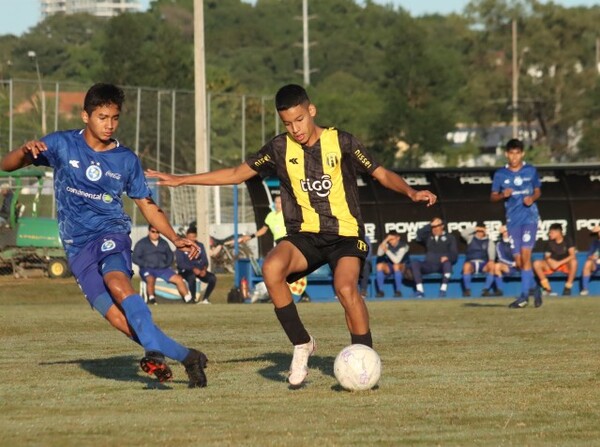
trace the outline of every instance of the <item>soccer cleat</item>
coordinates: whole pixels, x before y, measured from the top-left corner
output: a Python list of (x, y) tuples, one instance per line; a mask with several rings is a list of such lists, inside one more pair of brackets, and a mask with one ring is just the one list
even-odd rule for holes
[(154, 297), (149, 297), (148, 300), (148, 304), (153, 305), (157, 305), (157, 302)]
[(313, 337), (311, 335), (309, 342), (299, 345), (295, 345), (294, 348), (293, 358), (290, 367), (290, 372), (288, 380), (291, 386), (296, 387), (300, 386), (305, 379), (308, 373), (308, 359), (316, 351), (316, 343)]
[(383, 291), (379, 291), (376, 293), (376, 297), (379, 298), (380, 298), (384, 297), (384, 293)]
[(467, 288), (463, 290), (463, 297), (471, 297), (471, 290)]
[(208, 360), (205, 354), (194, 349), (190, 349), (188, 356), (182, 362), (189, 380), (188, 383), (188, 388), (205, 387), (207, 386), (207, 378), (204, 369), (207, 365)]
[(557, 293), (551, 291), (553, 290), (549, 289), (542, 289), (541, 292), (539, 288), (536, 288), (534, 291), (534, 295), (536, 290), (542, 294), (542, 296), (548, 297), (549, 296), (557, 296)]
[(563, 290), (562, 295), (565, 296), (571, 296), (572, 292), (571, 288), (565, 287)]
[(502, 297), (503, 295), (503, 291), (501, 289), (497, 289), (494, 294), (494, 296), (498, 297)]
[(211, 304), (211, 302), (207, 299), (206, 298), (204, 299), (199, 303), (204, 304)]
[(402, 297), (402, 295), (401, 291), (397, 290), (399, 291), (395, 291), (394, 296), (394, 297), (398, 298)]
[(440, 291), (439, 293), (439, 297), (442, 298), (446, 297), (447, 295), (446, 291)]
[(145, 355), (140, 361), (140, 365), (143, 371), (151, 375), (155, 375), (155, 376), (161, 383), (172, 379), (172, 372), (170, 368), (165, 361), (165, 357), (162, 353), (153, 351), (148, 351)]
[(542, 297), (542, 294), (540, 288), (536, 288), (534, 292), (534, 306), (537, 308), (543, 305)]
[(527, 306), (528, 304), (528, 297), (522, 296), (518, 298), (507, 307), (512, 308), (523, 308)]
[(583, 296), (587, 296), (589, 295), (589, 291), (587, 289), (583, 289), (580, 291), (580, 295)]
[(482, 288), (481, 296), (484, 297), (488, 297), (492, 295), (492, 293), (489, 289), (485, 288), (483, 290)]
[(423, 292), (416, 292), (415, 295), (416, 298), (424, 298), (425, 296)]

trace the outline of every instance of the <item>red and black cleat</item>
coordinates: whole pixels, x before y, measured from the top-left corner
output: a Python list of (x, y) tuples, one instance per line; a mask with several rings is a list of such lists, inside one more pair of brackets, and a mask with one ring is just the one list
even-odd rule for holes
[(165, 361), (165, 358), (163, 354), (158, 352), (147, 352), (145, 356), (140, 360), (140, 365), (143, 371), (151, 375), (155, 375), (156, 378), (162, 383), (171, 380), (173, 376), (172, 372), (170, 368)]

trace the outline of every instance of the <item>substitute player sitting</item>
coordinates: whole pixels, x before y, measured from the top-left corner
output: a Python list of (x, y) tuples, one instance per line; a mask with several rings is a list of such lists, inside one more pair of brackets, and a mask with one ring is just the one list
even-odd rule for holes
[(409, 246), (406, 242), (401, 240), (400, 234), (396, 230), (391, 230), (383, 241), (379, 245), (377, 251), (376, 278), (377, 290), (377, 297), (384, 297), (384, 292), (383, 290), (385, 277), (393, 273), (394, 279), (394, 297), (402, 297), (401, 287), (403, 275), (408, 257)]
[(600, 226), (597, 226), (592, 229), (592, 233), (598, 238), (593, 241), (588, 251), (586, 260), (583, 268), (581, 290), (580, 295), (584, 296), (589, 295), (589, 286), (592, 275), (600, 270)]
[(437, 197), (428, 191), (415, 191), (401, 177), (378, 164), (357, 139), (348, 133), (337, 129), (320, 127), (314, 122), (318, 111), (302, 86), (290, 84), (283, 87), (276, 93), (275, 106), (287, 132), (276, 136), (241, 165), (212, 172), (178, 176), (148, 170), (148, 176), (159, 178), (161, 185), (178, 186), (186, 184), (205, 185), (239, 184), (257, 175), (276, 175), (280, 180), (283, 211), (287, 233), (265, 258), (262, 269), (264, 279), (278, 319), (294, 348), (288, 381), (294, 387), (301, 385), (308, 374), (308, 359), (315, 349), (315, 342), (302, 323), (288, 285), (325, 264), (330, 264), (335, 292), (345, 311), (345, 318), (351, 337), (351, 343), (373, 346), (367, 307), (359, 292), (358, 280), (368, 247), (364, 239), (364, 226), (360, 211), (357, 182), (357, 172), (364, 172), (375, 178), (381, 185), (407, 196), (413, 201), (434, 204)]
[[(505, 224), (499, 228), (500, 238), (496, 244), (496, 260), (494, 264), (495, 296), (502, 296), (504, 287), (503, 278), (504, 276), (518, 272), (518, 269), (512, 252), (513, 250), (512, 243)], [(490, 296), (492, 293), (491, 287), (489, 288), (485, 288), (482, 292), (482, 296)]]
[(558, 223), (550, 224), (548, 235), (549, 239), (545, 247), (543, 260), (537, 260), (533, 263), (533, 267), (545, 294), (550, 295), (552, 292), (547, 276), (558, 272), (568, 274), (562, 295), (567, 296), (571, 295), (571, 291), (577, 270), (577, 263), (575, 247), (570, 237), (564, 235), (562, 225)]
[(461, 237), (466, 241), (467, 245), (463, 267), (463, 296), (467, 297), (471, 296), (471, 283), (473, 274), (485, 273), (486, 277), (484, 286), (484, 290), (488, 290), (494, 282), (494, 272), (495, 244), (488, 238), (486, 226), (483, 222), (478, 222), (475, 226), (468, 226), (461, 231)]

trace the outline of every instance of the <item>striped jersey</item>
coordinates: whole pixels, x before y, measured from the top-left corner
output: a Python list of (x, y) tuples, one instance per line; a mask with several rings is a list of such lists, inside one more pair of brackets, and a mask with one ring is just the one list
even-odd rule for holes
[(356, 138), (350, 134), (334, 128), (325, 128), (319, 139), (312, 147), (302, 146), (286, 133), (276, 136), (256, 153), (248, 158), (246, 162), (251, 168), (263, 176), (276, 175), (280, 180), (283, 213), (288, 236), (299, 232), (332, 234), (351, 237), (362, 237), (364, 233), (363, 223), (360, 211), (357, 182), (357, 172), (372, 173), (379, 165)]

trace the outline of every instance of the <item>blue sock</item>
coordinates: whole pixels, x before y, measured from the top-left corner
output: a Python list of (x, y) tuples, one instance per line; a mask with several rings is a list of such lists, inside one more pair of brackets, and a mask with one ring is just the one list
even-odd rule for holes
[(529, 291), (533, 286), (534, 288), (535, 283), (532, 270), (522, 270), (521, 275), (521, 292), (522, 296), (527, 296), (529, 295)]
[(496, 289), (499, 290), (503, 290), (504, 286), (503, 281), (503, 276), (501, 275), (497, 276), (495, 276), (496, 285)]
[(168, 337), (155, 325), (148, 307), (139, 294), (135, 294), (126, 298), (122, 301), (121, 305), (129, 323), (137, 336), (133, 340), (140, 343), (146, 352), (151, 351), (159, 352), (172, 359), (182, 361), (188, 354), (189, 350)]
[(591, 278), (591, 276), (583, 276), (582, 279), (582, 289), (587, 290), (589, 289), (589, 285)]
[(377, 287), (378, 291), (383, 291), (385, 275), (383, 271), (378, 270), (376, 274), (376, 279)]
[(470, 274), (463, 274), (463, 280), (464, 288), (466, 289), (470, 289), (471, 287), (472, 275)]
[(395, 271), (394, 274), (395, 289), (396, 291), (400, 291), (403, 278), (403, 273), (400, 271)]
[(492, 286), (494, 282), (494, 275), (490, 273), (489, 272), (486, 276), (485, 285), (484, 283), (484, 288), (489, 290)]

